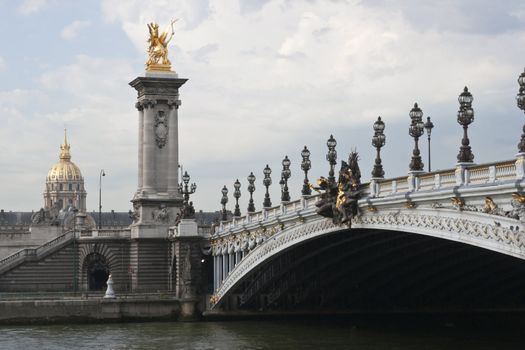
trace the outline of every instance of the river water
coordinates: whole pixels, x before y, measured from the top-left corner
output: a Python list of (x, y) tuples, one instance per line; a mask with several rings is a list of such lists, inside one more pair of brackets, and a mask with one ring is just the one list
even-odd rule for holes
[(496, 330), (469, 327), (465, 329), (449, 324), (435, 326), (379, 326), (375, 325), (359, 326), (347, 321), (296, 320), (278, 321), (251, 321), (244, 321), (183, 323), (177, 322), (91, 324), (16, 326), (0, 326), (0, 349), (132, 349), (306, 349), (413, 350), (459, 349), (463, 350), (504, 349), (525, 349), (521, 330), (504, 328)]

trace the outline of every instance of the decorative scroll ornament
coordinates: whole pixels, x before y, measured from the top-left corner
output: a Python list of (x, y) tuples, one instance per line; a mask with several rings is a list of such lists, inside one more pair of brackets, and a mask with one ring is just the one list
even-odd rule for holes
[(157, 146), (161, 149), (166, 145), (167, 141), (168, 131), (169, 131), (167, 117), (164, 111), (159, 110), (155, 116), (154, 130), (155, 134), (155, 138)]
[(319, 187), (311, 187), (318, 192), (325, 191), (321, 193), (320, 200), (315, 204), (318, 208), (316, 212), (322, 216), (332, 218), (333, 224), (341, 224), (345, 223), (351, 227), (351, 220), (359, 214), (359, 210), (357, 201), (361, 197), (360, 182), (361, 176), (358, 164), (358, 156), (357, 152), (351, 152), (349, 156), (348, 163), (342, 160), (338, 181), (333, 180), (322, 177), (317, 181)]

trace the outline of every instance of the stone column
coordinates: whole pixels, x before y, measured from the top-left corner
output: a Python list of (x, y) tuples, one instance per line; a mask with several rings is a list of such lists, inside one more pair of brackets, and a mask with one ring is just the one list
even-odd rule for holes
[(222, 255), (223, 263), (223, 267), (222, 280), (221, 282), (225, 280), (228, 274), (228, 257), (227, 253), (225, 253)]
[(179, 163), (178, 144), (178, 108), (180, 104), (180, 100), (173, 100), (168, 102), (169, 108), (169, 133), (168, 137), (170, 141), (167, 146), (168, 146), (168, 168), (167, 191), (169, 195), (174, 196), (178, 196), (178, 167)]
[[(178, 164), (177, 109), (179, 102), (179, 89), (187, 80), (181, 79), (173, 72), (155, 72), (147, 71), (144, 76), (135, 78), (130, 84), (137, 92), (137, 108), (139, 112), (138, 153), (138, 188), (132, 200), (134, 221), (131, 227), (131, 245), (130, 258), (134, 291), (168, 290), (169, 272), (168, 263), (169, 251), (167, 242), (169, 227), (173, 225), (182, 205), (182, 198), (174, 191), (168, 191), (168, 183), (177, 182), (176, 169)], [(200, 271), (200, 258), (197, 263), (198, 254), (192, 247), (191, 238), (186, 241), (176, 242), (175, 247), (180, 250), (189, 249), (191, 255), (189, 265), (183, 259), (183, 264), (190, 273), (185, 276), (185, 290), (192, 289), (199, 284), (200, 272), (195, 272), (197, 277), (190, 276), (194, 269)], [(169, 168), (175, 168), (175, 179), (171, 174)], [(168, 148), (175, 157), (171, 160)]]
[(217, 283), (217, 290), (220, 286), (222, 281), (222, 275), (223, 267), (222, 262), (223, 258), (222, 254), (220, 255), (218, 255), (218, 261), (217, 259), (218, 265), (218, 269), (217, 269), (218, 274)]
[(142, 103), (137, 102), (135, 106), (139, 112), (138, 135), (138, 185), (137, 194), (141, 193), (143, 186), (143, 147), (144, 139), (143, 141), (144, 119), (144, 108)]
[(240, 250), (235, 254), (237, 254), (237, 258), (236, 265), (242, 260), (242, 250)]
[(230, 253), (229, 256), (229, 267), (228, 272), (231, 272), (233, 269), (235, 264), (235, 260), (234, 253)]
[(154, 129), (154, 122), (155, 112), (154, 107), (157, 101), (153, 100), (143, 100), (142, 102), (144, 110), (143, 115), (143, 128), (142, 132), (143, 148), (143, 152), (142, 167), (143, 185), (142, 189), (145, 195), (151, 194), (154, 190), (155, 150)]
[(218, 273), (218, 257), (217, 255), (213, 255), (213, 274), (214, 272), (213, 279), (213, 292), (214, 294), (217, 289)]

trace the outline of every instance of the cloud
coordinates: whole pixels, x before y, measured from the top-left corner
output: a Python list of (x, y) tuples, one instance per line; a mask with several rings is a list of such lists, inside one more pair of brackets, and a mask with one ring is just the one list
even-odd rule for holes
[[(114, 208), (123, 210), (128, 207), (127, 200), (121, 199), (130, 197), (135, 185), (135, 175), (136, 159), (136, 111), (133, 106), (134, 92), (126, 85), (134, 74), (129, 62), (80, 55), (73, 58), (73, 62), (46, 72), (39, 78), (33, 90), (14, 89), (7, 91), (0, 91), (0, 112), (3, 116), (3, 127), (0, 131), (1, 146), (18, 151), (4, 154), (0, 161), (0, 165), (4, 170), (0, 175), (0, 183), (7, 183), (12, 175), (17, 177), (17, 191), (4, 194), (3, 200), (10, 203), (12, 207), (25, 210), (38, 209), (42, 204), (41, 192), (48, 169), (58, 160), (58, 147), (62, 139), (62, 128), (67, 127), (72, 150), (72, 159), (80, 168), (86, 181), (89, 207), (95, 208), (97, 175), (102, 167), (113, 177), (105, 179), (107, 186), (105, 204), (107, 209)], [(24, 155), (23, 165), (20, 164), (20, 154)], [(20, 140), (30, 140), (30, 142), (20, 142)]]
[[(410, 154), (411, 142), (403, 125), (407, 124), (408, 113), (414, 102), (419, 102), (426, 114), (433, 117), (436, 135), (446, 132), (442, 128), (452, 118), (451, 128), (455, 128), (457, 97), (465, 84), (474, 92), (476, 110), (487, 111), (494, 105), (506, 105), (499, 113), (514, 113), (515, 80), (523, 65), (525, 31), (513, 1), (508, 7), (487, 2), (487, 9), (450, 2), (414, 5), (410, 2), (378, 1), (307, 1), (301, 2), (282, 0), (241, 2), (237, 0), (181, 1), (171, 3), (152, 1), (145, 5), (139, 0), (122, 3), (106, 0), (103, 4), (103, 11), (109, 20), (119, 23), (139, 52), (144, 52), (146, 36), (145, 23), (153, 18), (164, 24), (171, 16), (180, 17), (182, 23), (176, 25), (170, 56), (179, 75), (191, 79), (181, 88), (180, 129), (181, 161), (199, 177), (202, 186), (212, 191), (212, 181), (219, 191), (224, 182), (272, 161), (277, 174), (283, 154), (288, 154), (296, 165), (301, 146), (307, 144), (323, 163), (325, 138), (332, 133), (339, 139), (341, 155), (354, 146), (362, 149), (364, 168), (373, 162), (373, 152), (367, 131), (380, 114), (387, 124), (388, 146), (384, 153), (394, 159), (386, 173), (403, 174), (407, 169), (408, 160), (399, 162), (399, 154)], [(454, 166), (456, 149), (453, 145), (447, 164), (444, 155), (436, 155), (435, 167)], [(201, 208), (210, 209), (215, 205), (207, 193), (198, 193), (195, 198)], [(484, 152), (474, 131), (471, 142), (481, 148), (479, 158), (491, 154), (491, 149)], [(393, 135), (394, 125), (399, 125), (399, 134)], [(213, 176), (207, 175), (213, 163)], [(498, 23), (487, 25), (494, 18)]]
[(193, 58), (196, 62), (205, 63), (209, 63), (210, 57), (210, 55), (214, 52), (218, 50), (218, 45), (216, 44), (209, 44), (188, 53), (193, 57)]
[[(267, 162), (273, 170), (274, 183), (278, 182), (282, 158), (287, 154), (292, 162), (291, 192), (294, 199), (298, 196), (301, 184), (300, 151), (305, 144), (312, 152), (311, 179), (327, 173), (325, 141), (332, 132), (337, 140), (340, 159), (356, 146), (360, 154), (364, 180), (369, 176), (374, 157), (374, 149), (370, 146), (373, 123), (380, 114), (386, 124), (387, 143), (382, 152), (387, 177), (406, 174), (413, 144), (407, 133), (409, 111), (415, 101), (434, 122), (433, 145), (441, 150), (433, 155), (432, 165), (437, 168), (454, 167), (462, 131), (456, 122), (457, 96), (467, 84), (475, 97), (476, 122), (468, 129), (477, 163), (514, 157), (521, 128), (522, 115), (515, 105), (516, 79), (523, 68), (525, 53), (525, 30), (523, 26), (523, 6), (512, 0), (501, 6), (489, 1), (483, 9), (469, 1), (424, 2), (416, 5), (408, 1), (293, 1), (287, 0), (249, 1), (229, 0), (129, 1), (101, 0), (101, 12), (105, 20), (113, 23), (107, 30), (121, 29), (136, 52), (136, 56), (121, 60), (64, 53), (60, 66), (35, 75), (36, 86), (30, 90), (14, 89), (0, 93), (0, 109), (5, 127), (0, 132), (0, 146), (6, 149), (15, 143), (22, 152), (7, 154), (0, 161), (11, 172), (30, 167), (26, 186), (5, 199), (25, 205), (24, 192), (40, 203), (44, 172), (54, 163), (64, 124), (70, 129), (73, 156), (86, 178), (89, 207), (95, 208), (99, 169), (104, 168), (108, 174), (105, 208), (128, 210), (130, 196), (136, 188), (137, 113), (133, 106), (137, 94), (126, 84), (138, 75), (143, 75), (142, 62), (147, 43), (146, 23), (155, 20), (164, 27), (172, 17), (178, 18), (169, 56), (180, 77), (190, 79), (180, 89), (182, 104), (179, 110), (180, 152), (181, 161), (199, 187), (194, 199), (198, 209), (211, 210), (219, 207), (220, 189), (225, 183), (230, 188), (237, 176), (241, 181), (253, 170), (257, 178), (256, 204), (262, 202), (261, 172)], [(270, 188), (274, 203), (278, 203), (279, 185)], [(65, 23), (74, 23), (78, 12), (64, 18)], [(86, 31), (81, 34), (89, 39), (101, 32)], [(10, 177), (0, 174), (0, 183), (10, 183)], [(244, 193), (240, 204), (245, 208), (246, 197)], [(21, 166), (18, 154), (26, 155)]]
[(64, 27), (61, 33), (61, 37), (68, 40), (76, 38), (79, 30), (89, 27), (91, 24), (91, 22), (86, 20), (77, 20)]
[(51, 1), (49, 0), (24, 0), (20, 6), (18, 7), (18, 11), (23, 14), (27, 15), (39, 12), (41, 10), (48, 5)]

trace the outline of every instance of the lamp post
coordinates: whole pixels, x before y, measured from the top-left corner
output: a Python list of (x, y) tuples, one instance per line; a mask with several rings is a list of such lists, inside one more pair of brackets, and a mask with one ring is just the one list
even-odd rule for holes
[[(519, 92), (516, 97), (517, 103), (518, 108), (525, 112), (525, 69), (524, 72), (519, 76), (518, 81), (520, 87)], [(525, 124), (523, 127), (523, 132), (521, 136), (521, 139), (518, 145), (518, 149), (520, 153), (524, 153), (525, 151)]]
[(419, 108), (417, 103), (415, 103), (409, 114), (411, 120), (411, 124), (409, 128), (409, 135), (414, 138), (415, 144), (411, 161), (409, 167), (411, 171), (423, 171), (424, 165), (421, 158), (419, 149), (418, 144), (419, 137), (421, 137), (424, 131), (424, 124), (422, 121), (423, 111)]
[(268, 189), (272, 182), (270, 175), (271, 175), (271, 170), (269, 166), (267, 164), (263, 171), (264, 176), (263, 183), (263, 184), (266, 188), (265, 199), (264, 197), (263, 206), (265, 208), (270, 208), (272, 204), (270, 198), (269, 191)]
[(303, 181), (302, 195), (306, 196), (311, 195), (311, 189), (309, 185), (308, 175), (307, 175), (309, 170), (311, 169), (311, 161), (309, 160), (310, 154), (310, 152), (306, 146), (304, 146), (304, 148), (301, 152), (302, 159), (301, 168), (304, 172), (305, 174), (304, 183)]
[(249, 204), (248, 207), (247, 211), (250, 213), (251, 213), (255, 212), (255, 208), (253, 198), (253, 193), (255, 190), (255, 182), (256, 178), (253, 173), (252, 171), (249, 176), (247, 178), (249, 184), (248, 185), (248, 190), (250, 194)]
[(78, 289), (77, 272), (78, 274), (77, 267), (77, 258), (76, 227), (76, 216), (78, 212), (78, 208), (72, 208), (73, 215), (73, 289), (75, 294), (76, 294)]
[(463, 92), (459, 95), (458, 100), (460, 104), (460, 108), (457, 115), (457, 120), (459, 124), (463, 126), (463, 136), (459, 152), (457, 157), (458, 163), (472, 163), (474, 158), (469, 142), (467, 131), (469, 126), (474, 120), (474, 111), (472, 107), (473, 96), (465, 85)]
[(290, 167), (291, 163), (291, 162), (288, 157), (286, 155), (282, 162), (283, 169), (281, 175), (283, 183), (281, 199), (282, 202), (289, 202), (290, 200), (290, 196), (288, 187), (287, 182), (291, 175)]
[(375, 162), (372, 173), (373, 178), (384, 178), (384, 172), (380, 156), (380, 150), (385, 144), (386, 140), (384, 132), (385, 125), (380, 116), (379, 116), (377, 120), (373, 126), (374, 131), (374, 135), (372, 138), (372, 144), (376, 149), (376, 157)]
[(424, 125), (424, 127), (427, 133), (428, 145), (428, 170), (430, 173), (431, 169), (431, 142), (430, 144), (431, 138), (431, 133), (434, 126), (435, 125), (431, 122), (431, 118), (429, 117), (427, 117), (427, 121)]
[(98, 228), (100, 231), (102, 224), (102, 217), (101, 212), (102, 208), (101, 201), (101, 183), (102, 177), (106, 175), (103, 169), (101, 169), (99, 179), (99, 203)]
[(189, 184), (190, 179), (190, 175), (185, 171), (182, 177), (182, 182), (178, 186), (178, 192), (183, 195), (183, 201), (182, 218), (191, 218), (193, 213), (193, 209), (192, 211), (189, 199), (190, 199), (190, 195), (196, 192), (197, 187), (195, 183)]
[(236, 217), (240, 217), (241, 215), (241, 214), (238, 202), (240, 197), (241, 197), (241, 193), (240, 190), (241, 184), (238, 179), (237, 179), (234, 184), (234, 193), (233, 195), (236, 200), (235, 210), (234, 211), (234, 216)]
[(330, 182), (335, 182), (334, 172), (334, 168), (337, 163), (337, 153), (335, 149), (335, 148), (337, 144), (336, 140), (333, 137), (333, 135), (330, 135), (330, 137), (327, 141), (328, 152), (326, 156), (326, 158), (330, 165), (330, 168), (328, 180)]
[(227, 221), (227, 218), (226, 205), (228, 201), (228, 196), (227, 198), (228, 190), (225, 185), (221, 191), (222, 193), (221, 203), (222, 207), (222, 221)]

